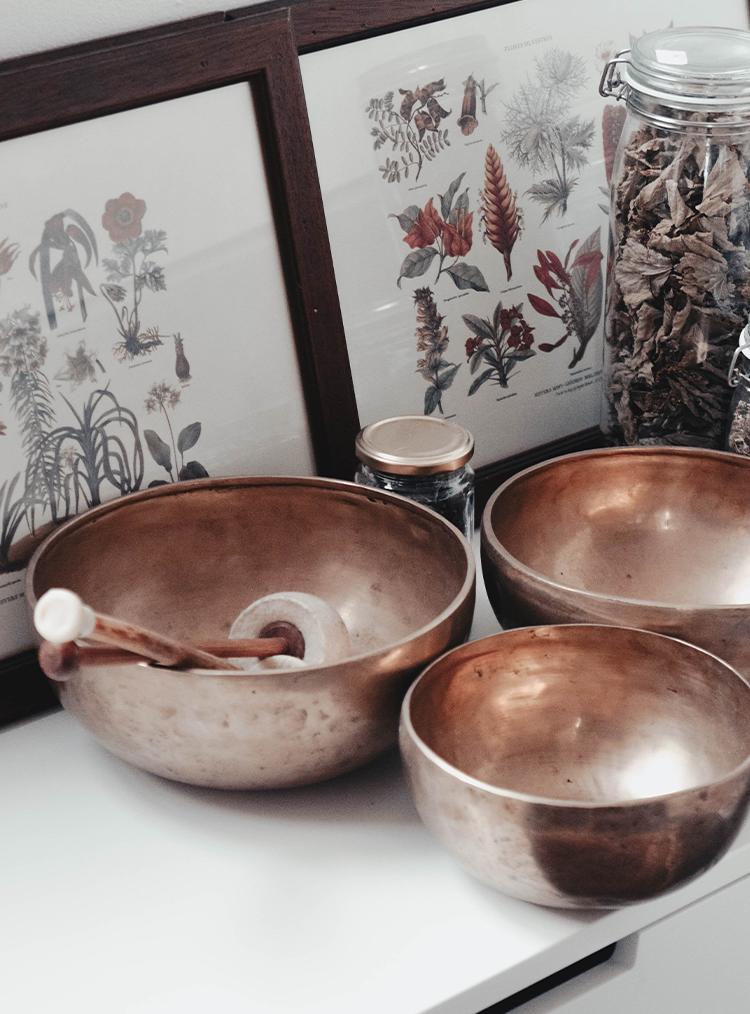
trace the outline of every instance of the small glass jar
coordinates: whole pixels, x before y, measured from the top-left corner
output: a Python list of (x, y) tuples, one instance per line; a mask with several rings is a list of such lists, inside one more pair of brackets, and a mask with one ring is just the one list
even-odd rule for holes
[(730, 366), (728, 380), (733, 392), (729, 408), (725, 449), (746, 456), (750, 456), (750, 325), (746, 325), (742, 332)]
[(750, 305), (750, 241), (748, 179), (750, 168), (750, 32), (718, 27), (668, 28), (645, 34), (607, 64), (600, 87), (601, 95), (625, 100), (625, 110), (607, 105), (604, 118), (613, 128), (604, 143), (611, 146), (621, 126), (612, 172), (608, 280), (604, 324), (605, 348), (602, 430), (611, 443), (634, 445), (677, 444), (721, 449), (725, 445), (727, 416), (731, 394), (726, 374)]
[(355, 448), (360, 464), (355, 475), (355, 482), (402, 495), (436, 511), (458, 528), (468, 539), (472, 538), (474, 526), (474, 471), (468, 463), (474, 451), (474, 438), (466, 429), (451, 421), (429, 416), (401, 416), (383, 420), (364, 427), (356, 438)]

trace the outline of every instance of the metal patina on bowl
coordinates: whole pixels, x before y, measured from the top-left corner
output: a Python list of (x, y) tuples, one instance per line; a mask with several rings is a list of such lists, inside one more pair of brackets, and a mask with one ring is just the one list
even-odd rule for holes
[(585, 624), (521, 628), (504, 632), (455, 648), (431, 664), (410, 688), (402, 708), (400, 742), (409, 781), (421, 818), (471, 875), (510, 895), (547, 906), (612, 908), (658, 896), (701, 874), (722, 856), (738, 832), (750, 801), (750, 686), (735, 670), (713, 655), (690, 644), (654, 633), (619, 627)]
[(471, 546), (455, 527), (435, 513), (399, 496), (340, 481), (314, 478), (256, 477), (197, 480), (146, 490), (102, 505), (61, 526), (35, 553), (26, 578), (30, 606), (50, 587), (69, 587), (94, 609), (188, 642), (226, 637), (234, 618), (253, 601), (277, 591), (302, 591), (321, 597), (337, 610), (349, 629), (353, 657), (324, 667), (257, 673), (195, 673), (137, 663), (81, 668), (59, 686), (62, 704), (111, 752), (155, 774), (198, 785), (244, 789), (285, 787), (313, 783), (358, 767), (397, 743), (398, 711), (409, 683), (427, 663), (468, 636), (474, 610), (475, 568)]
[(750, 676), (750, 458), (712, 450), (660, 446), (604, 449), (562, 456), (522, 471), (498, 488), (487, 503), (481, 522), (482, 570), (490, 601), (503, 628), (543, 623), (592, 622), (653, 630), (690, 641), (724, 658), (744, 675)]

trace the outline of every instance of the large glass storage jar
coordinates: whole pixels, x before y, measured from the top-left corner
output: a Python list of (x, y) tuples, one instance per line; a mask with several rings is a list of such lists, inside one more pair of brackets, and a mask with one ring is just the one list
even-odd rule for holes
[(750, 33), (726, 28), (698, 27), (669, 29), (645, 34), (607, 64), (600, 88), (602, 95), (624, 100), (627, 110), (615, 157), (611, 183), (610, 241), (605, 319), (605, 355), (602, 430), (613, 444), (675, 444), (723, 448), (731, 391), (726, 376), (750, 303)]

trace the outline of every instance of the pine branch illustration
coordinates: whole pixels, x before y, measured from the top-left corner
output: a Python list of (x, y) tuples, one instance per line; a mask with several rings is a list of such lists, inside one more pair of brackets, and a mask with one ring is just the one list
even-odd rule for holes
[(522, 217), (520, 209), (516, 205), (516, 196), (509, 188), (501, 160), (493, 146), (489, 144), (485, 162), (485, 189), (481, 192), (482, 206), (481, 214), (486, 239), (502, 254), (506, 270), (507, 280), (511, 280), (511, 251), (522, 230)]

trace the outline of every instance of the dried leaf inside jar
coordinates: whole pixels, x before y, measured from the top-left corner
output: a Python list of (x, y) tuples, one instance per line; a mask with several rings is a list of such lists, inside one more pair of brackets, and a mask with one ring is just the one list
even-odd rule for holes
[(726, 373), (744, 321), (750, 296), (750, 189), (750, 145), (743, 135), (722, 132), (720, 116), (712, 133), (686, 122), (684, 133), (668, 132), (649, 124), (641, 126), (626, 143), (612, 217), (612, 257), (606, 326), (607, 358), (605, 389), (607, 416), (602, 427), (612, 442), (630, 444), (681, 444), (719, 448), (723, 447), (730, 394)]

